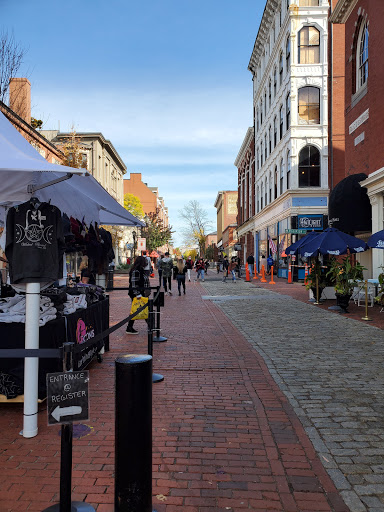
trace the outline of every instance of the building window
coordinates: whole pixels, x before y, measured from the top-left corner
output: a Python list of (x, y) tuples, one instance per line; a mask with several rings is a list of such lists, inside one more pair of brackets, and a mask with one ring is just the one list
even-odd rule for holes
[(269, 203), (273, 202), (272, 201), (272, 194), (273, 178), (272, 174), (271, 172), (269, 179)]
[(277, 166), (275, 166), (274, 177), (274, 198), (276, 199), (278, 196), (278, 190), (277, 186), (278, 182), (278, 171)]
[(271, 107), (272, 99), (272, 86), (271, 79), (269, 79), (268, 92), (269, 103), (269, 107)]
[(319, 6), (319, 0), (299, 0), (299, 5), (300, 7), (313, 6)]
[(260, 156), (261, 154), (260, 161), (260, 167), (264, 166), (263, 165), (263, 142), (261, 142), (260, 145)]
[(367, 81), (368, 77), (368, 49), (369, 35), (368, 28), (366, 20), (362, 25), (360, 29), (357, 47), (357, 61), (356, 65), (357, 71), (357, 89), (358, 89), (365, 85)]
[(279, 64), (279, 77), (280, 75), (279, 83), (281, 87), (283, 80), (283, 52), (280, 53)]
[(279, 140), (281, 140), (283, 136), (283, 106), (281, 106), (280, 109), (279, 113), (280, 117), (280, 125), (279, 136)]
[(270, 124), (269, 129), (268, 141), (269, 143), (269, 154), (271, 154), (272, 150), (272, 129)]
[(315, 147), (311, 145), (307, 145), (300, 151), (299, 156), (299, 166), (298, 170), (299, 174), (299, 187), (320, 187), (320, 154), (319, 150)]
[(320, 124), (320, 89), (316, 87), (309, 86), (299, 89), (298, 94), (298, 104), (299, 124)]
[(274, 76), (273, 80), (274, 80), (273, 86), (274, 92), (274, 98), (276, 98), (277, 92), (277, 69), (275, 66), (274, 71)]
[(265, 152), (265, 161), (267, 160), (268, 154), (268, 149), (267, 138), (267, 134), (266, 132), (264, 136)]
[(316, 64), (320, 62), (320, 33), (315, 27), (307, 26), (301, 29), (299, 33), (298, 64)]
[(280, 195), (283, 193), (284, 189), (284, 163), (283, 159), (281, 159), (280, 164)]
[(287, 181), (286, 179), (287, 186), (287, 190), (291, 189), (290, 188), (290, 178), (291, 166), (290, 151), (288, 151), (287, 154)]
[(290, 127), (290, 112), (291, 104), (290, 97), (290, 93), (288, 93), (286, 99), (286, 129), (288, 130)]
[(275, 116), (273, 124), (274, 126), (274, 147), (276, 147), (277, 143), (277, 117)]
[(259, 187), (257, 187), (257, 214), (260, 210), (260, 204), (259, 191)]
[(259, 160), (260, 156), (259, 152), (260, 154), (259, 148), (257, 148), (257, 153), (256, 164), (256, 168), (258, 172), (260, 167), (259, 164)]
[(260, 193), (260, 207), (262, 211), (263, 208), (263, 184), (261, 184)]
[(286, 43), (286, 71), (287, 73), (290, 67), (290, 37), (288, 36)]
[(262, 126), (263, 120), (263, 102), (264, 101), (260, 100), (260, 127)]
[(264, 188), (265, 192), (265, 206), (267, 206), (268, 202), (268, 193), (267, 178), (265, 178), (265, 184)]
[(256, 126), (258, 132), (259, 129), (259, 110), (257, 107), (256, 112)]

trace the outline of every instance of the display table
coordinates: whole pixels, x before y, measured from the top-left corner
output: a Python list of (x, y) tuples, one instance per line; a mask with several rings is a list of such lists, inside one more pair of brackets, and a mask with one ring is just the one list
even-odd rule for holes
[[(39, 348), (59, 348), (67, 341), (84, 346), (74, 355), (74, 370), (84, 369), (103, 348), (109, 351), (109, 341), (108, 337), (93, 342), (93, 338), (109, 328), (109, 298), (107, 297), (84, 309), (80, 309), (69, 315), (50, 321), (39, 329)], [(0, 349), (24, 348), (25, 338), (25, 323), (0, 323)], [(6, 359), (0, 358), (0, 372), (9, 375), (17, 387), (23, 392), (24, 360), (13, 358)], [(39, 362), (39, 375), (38, 394), (40, 400), (46, 397), (46, 373), (62, 372), (62, 361), (58, 359), (46, 359), (42, 358)], [(0, 401), (12, 401), (0, 394)]]

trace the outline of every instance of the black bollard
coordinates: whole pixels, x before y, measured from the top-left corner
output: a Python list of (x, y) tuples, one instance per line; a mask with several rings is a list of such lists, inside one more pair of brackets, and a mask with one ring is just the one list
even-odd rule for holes
[(115, 512), (130, 512), (134, 511), (147, 512), (152, 512), (152, 357), (148, 355), (127, 355), (118, 357), (115, 362), (116, 376), (115, 445)]
[[(148, 354), (153, 357), (153, 340), (154, 322), (153, 299), (149, 299), (148, 302)], [(160, 374), (154, 373), (153, 376), (152, 382), (155, 383), (160, 382), (164, 380), (164, 376)]]
[(163, 342), (167, 341), (168, 338), (165, 337), (160, 335), (161, 330), (160, 327), (160, 318), (161, 312), (160, 312), (162, 304), (164, 307), (164, 292), (159, 292), (159, 294), (156, 301), (156, 326), (153, 331), (157, 332), (155, 338), (154, 336), (152, 341), (155, 342)]

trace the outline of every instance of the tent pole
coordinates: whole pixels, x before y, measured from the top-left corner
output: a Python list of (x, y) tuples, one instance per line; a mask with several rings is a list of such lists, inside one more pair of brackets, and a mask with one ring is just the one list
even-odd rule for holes
[(69, 179), (74, 175), (71, 173), (67, 173), (66, 175), (62, 177), (55, 180), (53, 180), (42, 185), (28, 185), (27, 188), (27, 192), (33, 194), (38, 190), (40, 190), (47, 187), (61, 182)]
[[(24, 418), (22, 435), (26, 438), (30, 438), (36, 436), (38, 432), (38, 370), (39, 362), (38, 358), (29, 358), (25, 358), (24, 375)], [(26, 283), (26, 309), (25, 332), (25, 349), (39, 349), (39, 328), (40, 306), (40, 283)]]

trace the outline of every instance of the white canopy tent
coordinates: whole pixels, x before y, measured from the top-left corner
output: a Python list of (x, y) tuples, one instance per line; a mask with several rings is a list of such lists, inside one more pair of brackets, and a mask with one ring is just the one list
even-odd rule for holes
[[(26, 202), (33, 196), (42, 201), (49, 201), (64, 213), (89, 223), (96, 222), (100, 224), (137, 225), (144, 225), (141, 221), (128, 212), (84, 169), (76, 169), (47, 162), (24, 138), (0, 111), (0, 223), (5, 224), (6, 209), (14, 205)], [(24, 374), (24, 414), (23, 437), (32, 437), (38, 434), (37, 420), (38, 408), (38, 358), (26, 358)], [(40, 283), (26, 283), (26, 305), (25, 348), (35, 349), (39, 347), (39, 325)]]

